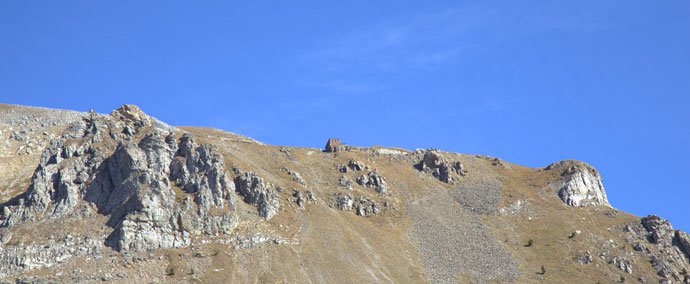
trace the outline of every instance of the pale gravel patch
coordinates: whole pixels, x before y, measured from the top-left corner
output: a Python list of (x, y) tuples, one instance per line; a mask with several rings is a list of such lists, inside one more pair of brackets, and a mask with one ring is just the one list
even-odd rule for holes
[(0, 108), (0, 124), (4, 124), (20, 126), (41, 126), (45, 127), (51, 125), (66, 125), (73, 121), (79, 120), (87, 114), (85, 112), (81, 112), (69, 110), (55, 109), (36, 107), (32, 107), (9, 105), (5, 108)]
[(412, 240), (416, 243), (420, 253), (422, 262), (428, 273), (431, 283), (458, 283), (457, 275), (469, 276), (477, 283), (485, 283), (490, 280), (498, 280), (502, 282), (514, 282), (518, 274), (517, 263), (482, 223), (480, 214), (488, 214), (496, 210), (500, 197), (500, 182), (496, 180), (486, 180), (479, 182), (465, 182), (455, 190), (450, 191), (440, 189), (426, 197), (410, 202), (408, 208), (412, 224), (409, 234)]
[(457, 189), (450, 191), (450, 195), (467, 210), (471, 211), (471, 212), (485, 215), (486, 214), (490, 214), (496, 211), (500, 203), (501, 182), (498, 180), (491, 177), (476, 181), (466, 182), (459, 185)]

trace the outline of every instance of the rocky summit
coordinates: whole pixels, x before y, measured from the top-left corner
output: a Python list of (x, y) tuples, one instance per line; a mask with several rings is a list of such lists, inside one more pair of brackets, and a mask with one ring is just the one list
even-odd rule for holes
[(274, 146), (222, 130), (198, 127), (173, 127), (150, 116), (134, 105), (124, 105), (108, 114), (5, 105), (0, 105), (0, 282), (112, 282), (295, 283), (634, 283), (690, 283), (690, 234), (674, 229), (670, 222), (656, 215), (638, 217), (616, 209), (608, 201), (600, 173), (587, 163), (571, 160), (556, 162), (542, 168), (530, 168), (489, 156), (453, 153), (435, 149), (410, 150), (388, 147), (359, 147), (330, 138), (324, 149)]

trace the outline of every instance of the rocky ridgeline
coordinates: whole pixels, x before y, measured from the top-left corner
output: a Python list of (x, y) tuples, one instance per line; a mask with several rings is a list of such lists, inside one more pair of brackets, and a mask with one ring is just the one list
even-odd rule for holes
[(79, 218), (86, 211), (95, 210), (99, 213), (108, 216), (108, 224), (113, 230), (104, 243), (119, 251), (136, 251), (160, 248), (185, 246), (189, 244), (191, 235), (228, 233), (234, 229), (237, 223), (235, 211), (234, 184), (224, 168), (223, 157), (208, 145), (196, 145), (190, 135), (184, 135), (179, 142), (175, 135), (175, 129), (146, 115), (134, 106), (125, 105), (109, 115), (102, 115), (91, 112), (83, 120), (72, 123), (61, 137), (52, 141), (43, 154), (27, 191), (0, 206), (0, 227), (5, 228), (29, 221), (39, 221), (66, 217)]
[[(278, 149), (292, 163), (278, 167), (227, 171), (224, 158), (215, 146), (197, 143), (194, 136), (150, 117), (135, 106), (125, 105), (107, 115), (88, 113), (72, 113), (66, 119), (69, 125), (59, 135), (56, 129), (65, 127), (66, 123), (29, 113), (10, 117), (0, 115), (1, 131), (12, 131), (0, 154), (16, 155), (12, 143), (32, 145), (44, 149), (26, 192), (0, 205), (0, 278), (17, 274), (22, 270), (61, 265), (74, 256), (89, 261), (103, 260), (109, 253), (114, 257), (152, 257), (152, 249), (220, 244), (237, 249), (266, 244), (298, 244), (311, 239), (287, 239), (269, 232), (273, 224), (286, 229), (294, 224), (263, 223), (259, 231), (245, 232), (249, 226), (236, 230), (240, 216), (236, 199), (255, 207), (258, 215), (267, 220), (277, 216), (282, 204), (304, 214), (320, 214), (323, 205), (363, 217), (373, 217), (373, 223), (407, 214), (412, 228), (407, 233), (418, 248), (422, 264), (427, 267), (430, 281), (456, 283), (461, 273), (472, 275), (477, 282), (492, 280), (515, 281), (519, 274), (518, 264), (483, 222), (485, 216), (531, 217), (540, 205), (534, 198), (505, 199), (502, 173), (511, 168), (508, 163), (496, 158), (478, 159), (432, 149), (412, 152), (390, 148), (366, 148), (345, 145), (331, 138), (319, 159), (331, 159), (317, 168), (300, 168), (300, 160), (315, 153), (308, 149), (301, 153), (285, 147)], [(591, 239), (601, 251), (587, 248), (573, 252), (577, 263), (599, 267), (599, 258), (617, 275), (635, 275), (648, 270), (639, 260), (643, 256), (657, 273), (660, 283), (690, 283), (690, 235), (674, 229), (668, 221), (656, 216), (649, 216), (632, 225), (629, 220), (606, 230), (625, 236), (626, 247), (608, 237)], [(572, 206), (610, 206), (599, 173), (593, 167), (578, 161), (560, 161), (542, 169), (555, 187), (548, 198)], [(430, 186), (415, 199), (403, 199), (421, 183), (395, 179), (414, 171)], [(290, 192), (271, 183), (276, 176), (270, 170), (277, 170), (292, 188)], [(342, 156), (363, 158), (381, 168), (375, 169), (353, 158), (342, 164)], [(53, 131), (34, 141), (37, 133), (47, 129)], [(407, 208), (391, 215), (379, 213), (403, 207)], [(223, 150), (241, 149), (232, 144), (222, 144)], [(400, 162), (401, 168), (388, 168), (387, 162)], [(78, 224), (76, 230), (58, 230), (67, 225)], [(315, 192), (323, 196), (323, 202), (316, 202)], [(502, 243), (514, 242), (509, 234)], [(599, 207), (590, 211), (606, 214)], [(576, 229), (569, 238), (582, 234)], [(542, 265), (541, 277), (548, 277)], [(647, 274), (637, 280), (647, 282)], [(267, 173), (265, 180), (256, 172)], [(320, 175), (320, 170), (333, 172)]]
[(442, 152), (435, 149), (429, 149), (431, 150), (419, 151), (416, 154), (423, 154), (420, 162), (415, 167), (421, 171), (430, 174), (435, 178), (445, 183), (454, 184), (458, 182), (461, 176), (465, 176), (466, 172), (461, 161), (455, 161), (443, 154)]
[(566, 160), (551, 164), (544, 169), (548, 171), (558, 171), (563, 178), (563, 182), (557, 186), (557, 193), (563, 202), (570, 206), (597, 206), (602, 205), (610, 207), (607, 198), (599, 172), (591, 166), (578, 161)]
[(641, 219), (639, 223), (626, 226), (625, 229), (628, 235), (627, 241), (636, 252), (645, 255), (660, 278), (659, 283), (690, 283), (690, 235), (684, 232), (674, 229), (671, 223), (667, 220), (655, 215), (650, 215)]

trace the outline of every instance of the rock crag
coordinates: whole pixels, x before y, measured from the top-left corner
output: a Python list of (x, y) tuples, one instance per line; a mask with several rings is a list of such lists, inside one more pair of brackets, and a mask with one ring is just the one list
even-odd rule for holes
[(553, 170), (560, 171), (564, 181), (558, 186), (558, 195), (568, 206), (597, 206), (602, 205), (610, 207), (599, 172), (591, 166), (577, 161), (561, 161), (552, 164), (546, 167), (547, 171)]
[(451, 184), (457, 183), (460, 177), (465, 175), (466, 173), (461, 162), (452, 160), (439, 151), (434, 149), (431, 149), (423, 152), (423, 157), (419, 163), (416, 166), (418, 170), (431, 174), (435, 178), (443, 182)]
[[(236, 224), (234, 190), (234, 186), (224, 168), (223, 157), (219, 155), (208, 145), (197, 146), (190, 135), (184, 135), (179, 143), (175, 137), (175, 129), (146, 115), (135, 106), (125, 105), (107, 116), (91, 113), (82, 120), (71, 124), (62, 136), (53, 140), (44, 152), (27, 191), (1, 206), (0, 227), (8, 227), (27, 222), (45, 221), (57, 218), (79, 218), (91, 210), (109, 217), (108, 224), (113, 230), (106, 240), (107, 245), (119, 251), (136, 251), (190, 245), (190, 234), (201, 232), (208, 234), (230, 233)], [(222, 213), (212, 213), (217, 207)], [(176, 193), (176, 187), (183, 189)]]

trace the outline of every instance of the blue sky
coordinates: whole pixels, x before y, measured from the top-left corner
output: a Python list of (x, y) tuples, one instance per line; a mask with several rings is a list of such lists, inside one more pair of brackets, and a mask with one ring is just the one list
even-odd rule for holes
[(271, 144), (322, 147), (328, 137), (339, 137), (348, 144), (401, 146), (409, 149), (433, 147), (455, 152), (487, 154), (537, 168), (562, 159), (581, 159), (599, 168), (613, 206), (640, 215), (655, 213), (670, 219), (676, 227), (690, 232), (690, 126), (690, 1), (373, 1), (275, 1), (271, 3), (257, 1), (0, 1), (0, 102), (103, 112), (107, 112), (124, 103), (133, 103), (170, 124), (212, 126), (247, 135)]

